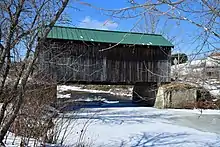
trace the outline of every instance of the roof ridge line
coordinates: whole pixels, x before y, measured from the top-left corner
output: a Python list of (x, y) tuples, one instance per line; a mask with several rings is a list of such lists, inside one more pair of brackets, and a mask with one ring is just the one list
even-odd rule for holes
[(117, 30), (103, 30), (99, 29), (87, 28), (77, 27), (63, 26), (56, 25), (53, 27), (64, 28), (74, 29), (89, 30), (97, 31), (110, 32), (125, 33), (136, 34), (147, 35), (158, 36), (162, 36), (162, 34), (154, 34), (148, 33), (134, 32), (121, 31)]

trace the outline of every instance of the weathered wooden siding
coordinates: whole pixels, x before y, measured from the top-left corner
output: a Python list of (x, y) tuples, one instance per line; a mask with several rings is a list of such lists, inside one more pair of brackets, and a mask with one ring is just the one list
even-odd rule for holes
[(70, 41), (64, 41), (52, 40), (47, 42), (49, 45), (46, 50), (41, 50), (40, 62), (45, 71), (59, 82), (81, 82), (94, 83), (117, 84), (134, 84), (140, 82), (170, 82), (170, 62), (169, 58), (170, 52), (170, 48), (151, 47), (145, 46), (139, 46), (119, 45), (106, 51), (100, 52), (101, 49), (109, 48), (109, 44), (87, 43), (76, 42)]

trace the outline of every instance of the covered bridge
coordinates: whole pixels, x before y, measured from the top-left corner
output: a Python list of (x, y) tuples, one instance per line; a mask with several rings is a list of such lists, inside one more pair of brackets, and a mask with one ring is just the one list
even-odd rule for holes
[(148, 85), (154, 85), (158, 83), (165, 83), (170, 82), (170, 62), (171, 48), (174, 46), (161, 35), (130, 32), (126, 32), (102, 30), (56, 26), (54, 26), (47, 37), (46, 47), (42, 48), (40, 52), (39, 62), (42, 70), (48, 75), (59, 83), (71, 83), (104, 84), (122, 84), (137, 85), (141, 84)]

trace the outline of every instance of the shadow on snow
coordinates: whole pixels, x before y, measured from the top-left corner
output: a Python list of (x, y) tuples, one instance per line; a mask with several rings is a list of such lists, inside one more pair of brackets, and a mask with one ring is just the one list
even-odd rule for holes
[(156, 134), (157, 133), (150, 133), (144, 132), (141, 134), (139, 134), (132, 136), (127, 140), (116, 141), (112, 141), (112, 143), (100, 145), (102, 146), (99, 147), (104, 146), (106, 147), (111, 146), (124, 147), (128, 146), (135, 147), (169, 147), (173, 146), (177, 147), (183, 146), (181, 147), (188, 145), (188, 146), (207, 147), (215, 147), (220, 146), (220, 138), (214, 140), (210, 140), (210, 142), (204, 142), (197, 140), (191, 141), (193, 140), (189, 140), (192, 134), (184, 133), (168, 133), (168, 132)]

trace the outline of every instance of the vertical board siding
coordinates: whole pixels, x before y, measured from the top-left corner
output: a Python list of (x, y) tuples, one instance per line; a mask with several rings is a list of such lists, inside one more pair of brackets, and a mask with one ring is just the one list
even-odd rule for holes
[(170, 48), (164, 48), (166, 49), (143, 47), (142, 45), (140, 48), (136, 47), (135, 50), (128, 47), (123, 48), (120, 46), (111, 50), (107, 52), (99, 52), (99, 50), (107, 47), (104, 45), (95, 45), (88, 45), (72, 42), (74, 41), (66, 42), (59, 41), (55, 41), (50, 43), (48, 49), (41, 52), (39, 60), (40, 60), (40, 65), (43, 70), (48, 73), (53, 77), (56, 77), (56, 81), (71, 82), (102, 82), (111, 84), (112, 83), (116, 84), (121, 83), (134, 84), (138, 82), (170, 82), (170, 63), (168, 55), (170, 55)]

